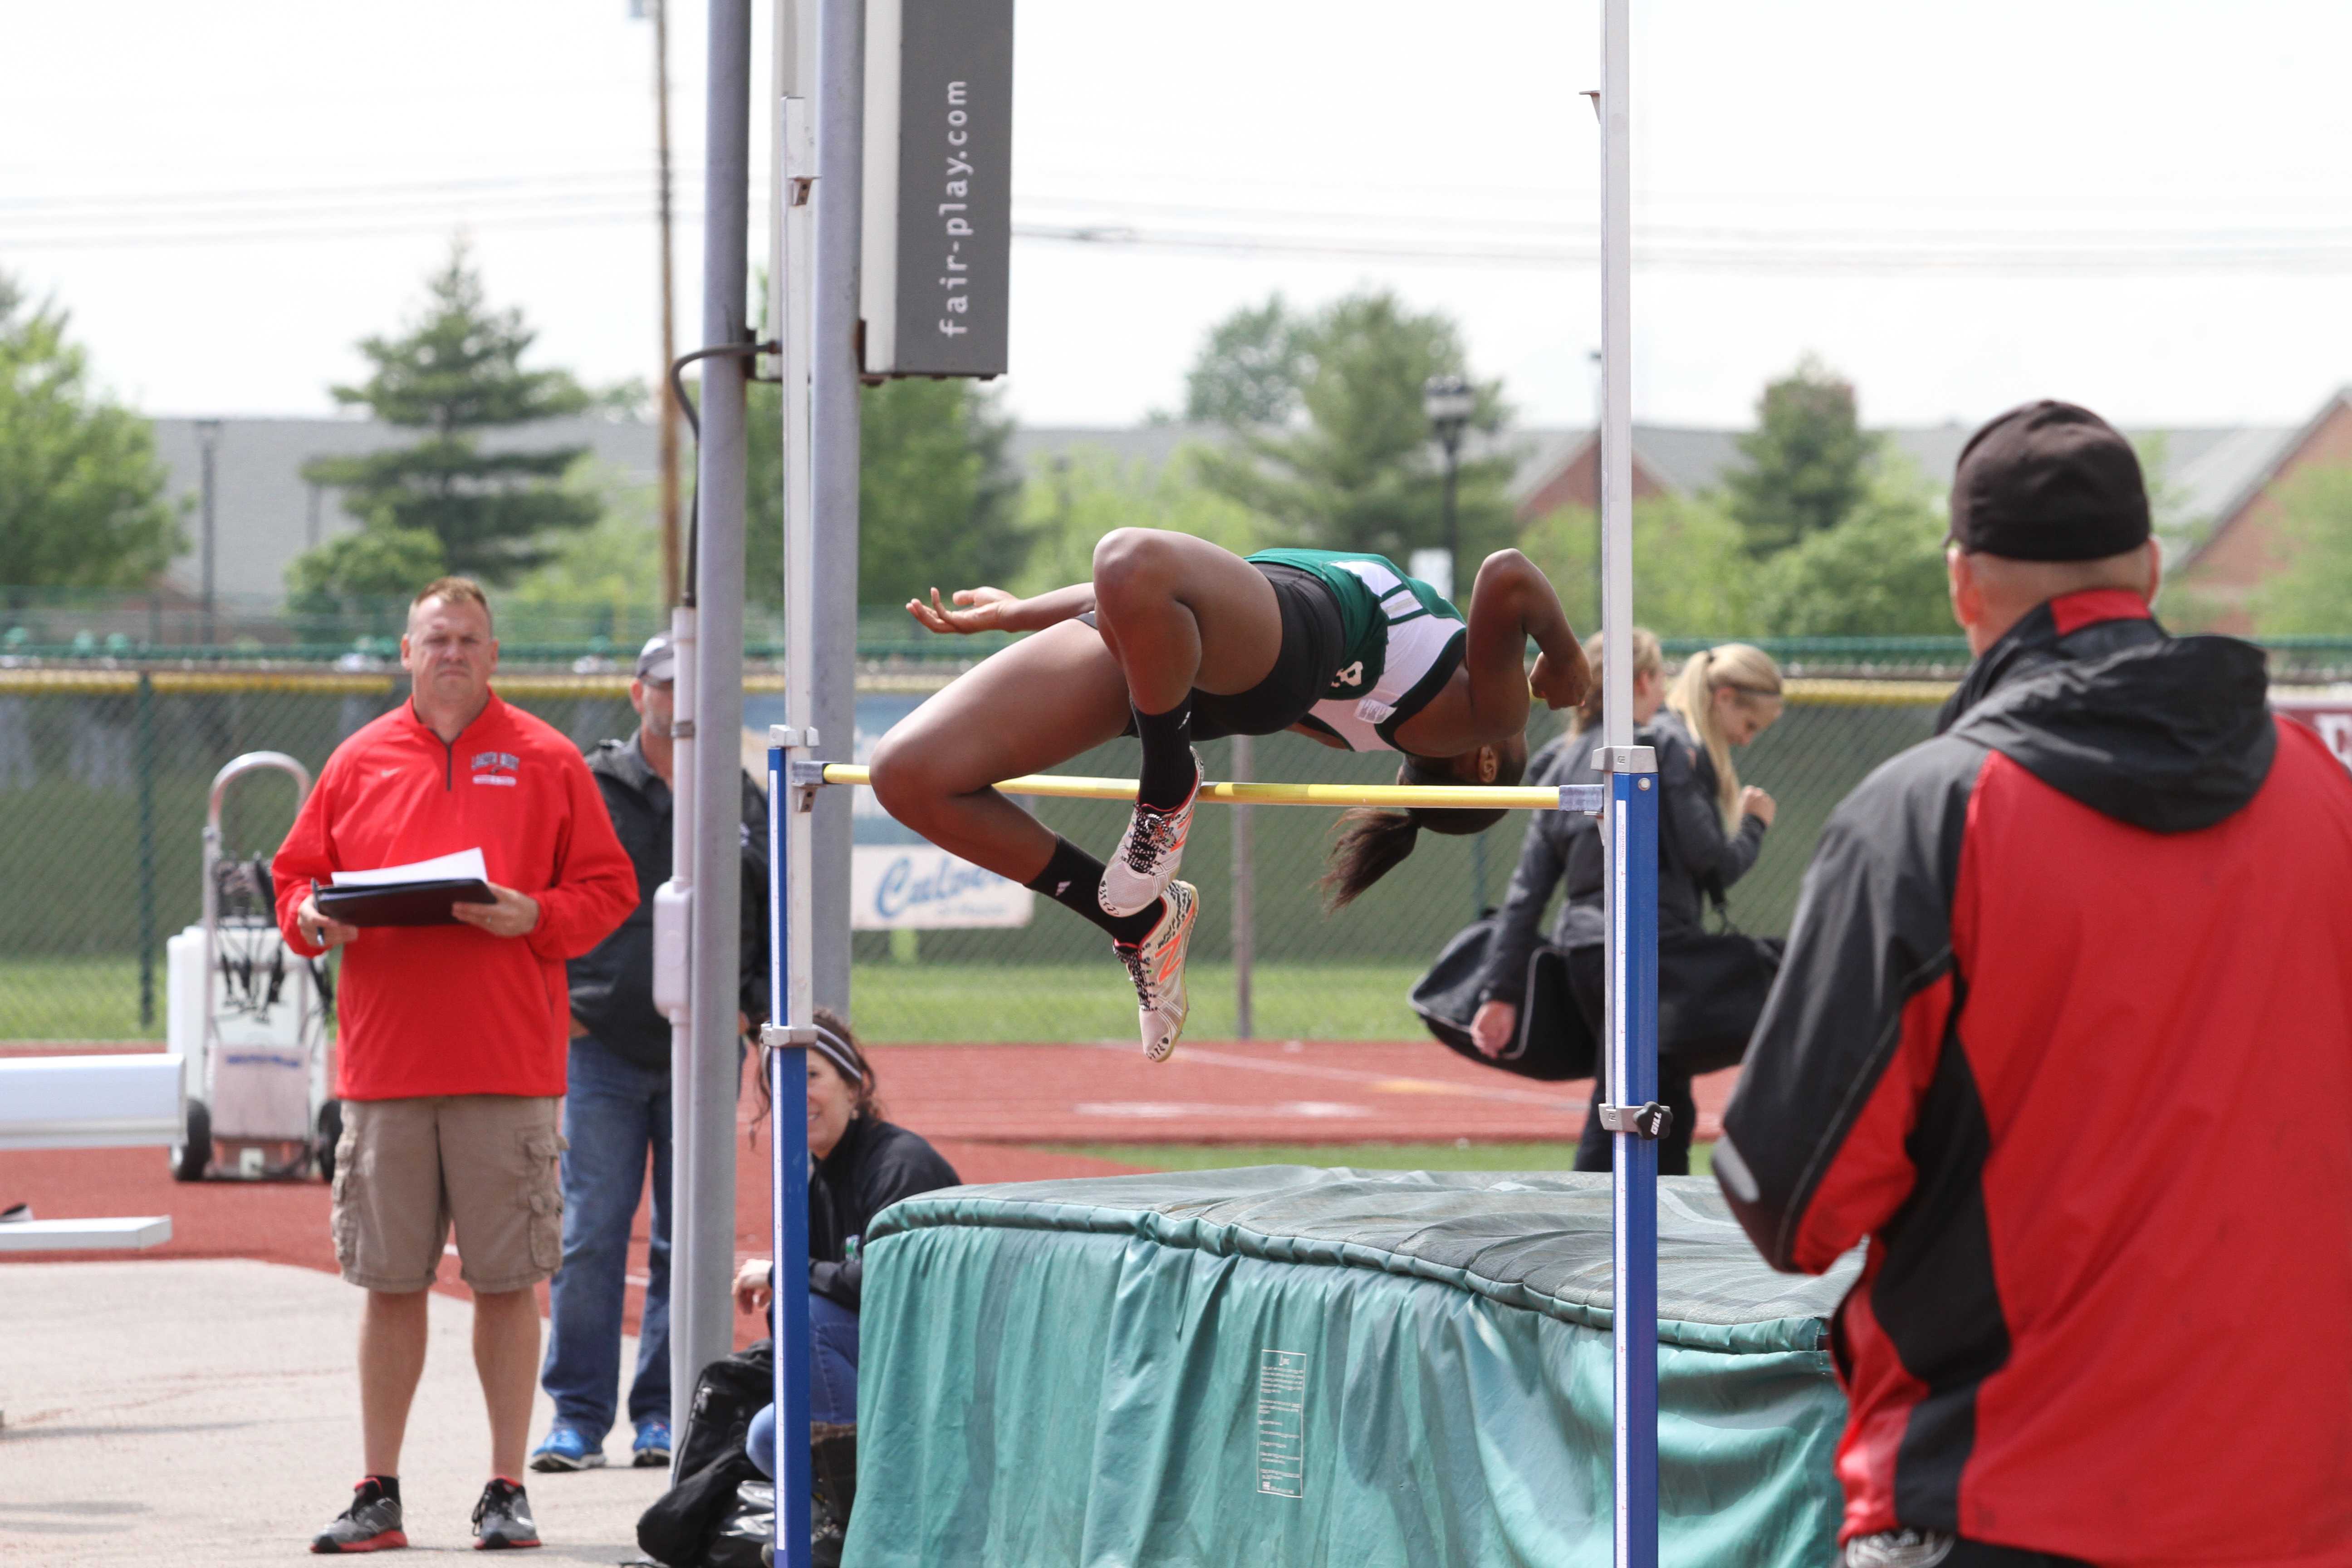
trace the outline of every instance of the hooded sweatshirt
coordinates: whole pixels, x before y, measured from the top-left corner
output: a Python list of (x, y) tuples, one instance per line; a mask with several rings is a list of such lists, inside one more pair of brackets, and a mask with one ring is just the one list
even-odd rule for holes
[(1835, 1315), (1831, 1345), (1851, 1411), (1837, 1453), (1848, 1536), (1908, 1527), (2114, 1565), (2191, 1563), (2303, 1568), (2352, 1562), (2352, 779), (2311, 731), (2267, 712), (2263, 655), (2231, 638), (2167, 637), (2135, 595), (2099, 591), (2042, 605), (1984, 653), (1945, 711), (1940, 733), (1877, 769), (1833, 814), (1806, 878), (1781, 975), (1757, 1030), (1714, 1167), (1740, 1222), (1773, 1266), (1817, 1273), (1866, 1237), (1864, 1271)]

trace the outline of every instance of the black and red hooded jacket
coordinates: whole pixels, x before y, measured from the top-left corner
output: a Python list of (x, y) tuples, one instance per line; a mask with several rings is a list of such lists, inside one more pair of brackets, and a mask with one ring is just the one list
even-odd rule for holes
[(2135, 595), (2096, 591), (2043, 605), (1985, 652), (1945, 710), (1939, 734), (1878, 768), (1834, 813), (1808, 872), (1781, 974), (1755, 1037), (1714, 1166), (1742, 1225), (1775, 1268), (1818, 1272), (1867, 1237), (1865, 1269), (1837, 1313), (1832, 1344), (1851, 1411), (1838, 1453), (1848, 1536), (1907, 1526), (2110, 1564), (2191, 1563), (2305, 1568), (2352, 1563), (2352, 779), (2311, 731), (2269, 713), (2262, 652), (2232, 638), (2168, 637)]

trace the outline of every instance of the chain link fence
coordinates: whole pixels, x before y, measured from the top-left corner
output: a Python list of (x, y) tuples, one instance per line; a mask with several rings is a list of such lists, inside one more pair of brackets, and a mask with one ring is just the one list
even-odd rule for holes
[[(316, 772), (340, 741), (405, 698), (397, 673), (308, 668), (130, 668), (51, 661), (0, 667), (0, 856), (13, 896), (0, 902), (0, 1041), (160, 1039), (164, 1014), (163, 942), (200, 916), (202, 837), (212, 777), (226, 762), (249, 750), (284, 751)], [(1403, 995), (1440, 946), (1506, 889), (1527, 818), (1519, 813), (1472, 840), (1425, 835), (1411, 858), (1349, 909), (1326, 916), (1317, 884), (1336, 813), (1309, 807), (1251, 807), (1248, 865), (1234, 864), (1235, 808), (1206, 807), (1196, 819), (1183, 870), (1205, 901), (1189, 971), (1196, 1038), (1232, 1037), (1241, 1021), (1234, 968), (1237, 910), (1250, 908), (1250, 1033), (1270, 1038), (1410, 1038), (1420, 1033)], [(1025, 926), (856, 933), (854, 1007), (862, 1031), (877, 1041), (1121, 1039), (1132, 1030), (1133, 996), (1098, 931), (1040, 900)], [(1887, 648), (1866, 679), (1822, 675), (1827, 660), (1780, 647), (1793, 677), (1785, 717), (1738, 758), (1743, 778), (1773, 793), (1780, 813), (1758, 864), (1729, 893), (1732, 919), (1759, 934), (1785, 931), (1815, 838), (1833, 805), (1874, 766), (1928, 735), (1948, 681), (1895, 674), (1951, 668), (1942, 645), (1901, 658)], [(499, 691), (586, 747), (633, 730), (624, 676), (559, 669), (503, 671)], [(1295, 735), (1255, 740), (1251, 776), (1302, 783), (1389, 782), (1394, 759), (1335, 752)], [(291, 784), (267, 774), (240, 782), (226, 802), (222, 840), (232, 857), (271, 854), (292, 819)], [(1031, 801), (1049, 826), (1102, 854), (1118, 840), (1125, 809), (1113, 802)], [(860, 689), (920, 695), (953, 668), (868, 662)], [(1063, 772), (1133, 776), (1134, 742), (1122, 741), (1074, 760)], [(747, 676), (753, 722), (782, 684), (771, 668)], [(1202, 747), (1211, 777), (1233, 777), (1232, 742)], [(2307, 647), (2288, 656), (2306, 681), (2323, 672)], [(1556, 718), (1539, 714), (1531, 746), (1558, 732)], [(1236, 871), (1248, 877), (1250, 899), (1236, 899)], [(747, 758), (764, 743), (746, 731)]]

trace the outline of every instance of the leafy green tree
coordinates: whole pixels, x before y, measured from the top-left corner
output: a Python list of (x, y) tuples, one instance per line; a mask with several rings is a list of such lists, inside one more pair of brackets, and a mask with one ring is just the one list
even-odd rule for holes
[(1842, 522), (1862, 500), (1869, 486), (1868, 467), (1880, 443), (1860, 428), (1854, 388), (1809, 355), (1791, 374), (1769, 384), (1758, 404), (1758, 427), (1738, 438), (1748, 466), (1726, 478), (1729, 510), (1742, 528), (1750, 553), (1764, 559)]
[(1290, 310), (1279, 292), (1260, 308), (1240, 310), (1213, 327), (1186, 378), (1186, 420), (1240, 428), (1286, 424), (1298, 409), (1313, 361), (1309, 323)]
[(1788, 637), (1949, 636), (1956, 631), (1949, 606), (1942, 540), (1946, 521), (1916, 468), (1883, 459), (1869, 476), (1866, 490), (1843, 519), (1826, 529), (1812, 531), (1761, 565), (1755, 605), (1756, 625), (1765, 634)]
[(2352, 467), (2306, 468), (2271, 492), (2281, 510), (2277, 529), (2284, 567), (2273, 574), (2252, 598), (2256, 629), (2263, 635), (2342, 635), (2352, 630)]
[(603, 512), (594, 525), (562, 535), (550, 559), (523, 576), (499, 596), (497, 606), (502, 631), (510, 623), (526, 640), (578, 640), (601, 636), (612, 638), (619, 652), (634, 653), (636, 643), (667, 624), (667, 606), (661, 603), (660, 540), (656, 486), (637, 482), (620, 469), (590, 459), (578, 465), (565, 477), (566, 487), (594, 494)]
[(367, 382), (331, 389), (338, 403), (364, 407), (387, 425), (426, 433), (413, 446), (367, 455), (316, 458), (302, 469), (309, 481), (342, 489), (345, 507), (369, 530), (423, 531), (439, 541), (445, 568), (502, 584), (550, 558), (556, 536), (593, 525), (600, 512), (596, 499), (559, 482), (586, 449), (577, 446), (485, 451), (480, 434), (583, 412), (595, 400), (566, 372), (522, 367), (536, 337), (518, 309), (494, 310), (461, 242), (444, 268), (430, 279), (427, 308), (402, 336), (365, 338), (359, 348), (374, 367)]
[[(908, 379), (864, 389), (860, 408), (859, 604), (896, 605), (936, 584), (940, 589), (1005, 582), (1019, 574), (1030, 544), (1020, 520), (1020, 479), (1005, 456), (1013, 424), (999, 412), (999, 397), (967, 379)], [(747, 592), (755, 602), (773, 604), (781, 599), (782, 510), (782, 404), (780, 389), (762, 383), (752, 389), (746, 553)]]
[(134, 588), (146, 584), (184, 545), (178, 507), (165, 498), (169, 472), (155, 455), (151, 424), (89, 386), (86, 351), (67, 340), (68, 314), (51, 303), (29, 308), (20, 286), (0, 273), (0, 585)]
[[(1745, 551), (1739, 527), (1713, 496), (1667, 495), (1638, 500), (1633, 508), (1633, 542), (1636, 621), (1663, 636), (1721, 638), (1755, 635), (1759, 568)], [(1599, 629), (1598, 536), (1595, 513), (1591, 508), (1567, 507), (1528, 524), (1518, 545), (1549, 577), (1580, 636)]]
[(428, 530), (395, 527), (369, 527), (334, 539), (298, 557), (286, 568), (290, 608), (300, 616), (338, 616), (380, 607), (395, 599), (403, 602), (447, 570), (440, 539)]
[(1192, 534), (1243, 555), (1266, 545), (1261, 521), (1244, 506), (1197, 481), (1188, 448), (1164, 463), (1124, 462), (1103, 450), (1084, 451), (1035, 467), (1022, 493), (1022, 519), (1032, 542), (1026, 565), (1014, 580), (999, 584), (1017, 593), (1034, 594), (1089, 578), (1094, 547), (1102, 535), (1120, 527), (1147, 527)]
[[(1236, 426), (1231, 447), (1201, 452), (1196, 466), (1202, 482), (1267, 520), (1271, 536), (1289, 544), (1381, 552), (1402, 563), (1413, 549), (1443, 546), (1442, 463), (1422, 407), (1423, 385), (1431, 375), (1464, 374), (1466, 357), (1457, 325), (1441, 312), (1412, 313), (1391, 292), (1376, 291), (1343, 298), (1296, 326), (1301, 370), (1297, 396), (1304, 421), (1286, 430)], [(1465, 574), (1488, 551), (1511, 542), (1517, 529), (1506, 489), (1515, 463), (1507, 454), (1469, 457), (1460, 464), (1457, 505)], [(1249, 341), (1265, 311), (1244, 311), (1213, 331), (1195, 379), (1208, 373), (1220, 341)], [(1472, 431), (1490, 437), (1501, 428), (1507, 414), (1496, 382), (1480, 384)]]

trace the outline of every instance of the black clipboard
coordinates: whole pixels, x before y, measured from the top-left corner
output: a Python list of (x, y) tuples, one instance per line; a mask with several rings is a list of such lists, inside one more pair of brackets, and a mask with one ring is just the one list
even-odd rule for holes
[(355, 927), (428, 926), (459, 923), (450, 910), (454, 903), (494, 904), (497, 900), (485, 880), (467, 878), (352, 887), (315, 889), (314, 900), (321, 917)]

